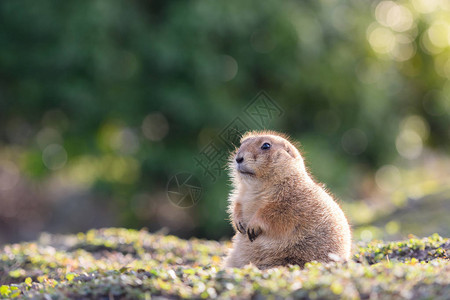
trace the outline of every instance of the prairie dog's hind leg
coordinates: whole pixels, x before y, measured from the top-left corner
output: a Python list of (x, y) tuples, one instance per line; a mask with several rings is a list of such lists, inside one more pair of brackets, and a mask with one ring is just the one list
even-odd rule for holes
[[(236, 239), (240, 237), (235, 236), (233, 239), (233, 247), (230, 251), (225, 259), (224, 263), (225, 267), (231, 267), (240, 268), (250, 263), (250, 254), (246, 251), (247, 249)], [(237, 235), (239, 234), (241, 233), (237, 233)]]
[(226, 257), (224, 265), (227, 267), (241, 268), (250, 263), (251, 262), (242, 255), (243, 254), (238, 254), (236, 253), (236, 249), (232, 249), (227, 257)]

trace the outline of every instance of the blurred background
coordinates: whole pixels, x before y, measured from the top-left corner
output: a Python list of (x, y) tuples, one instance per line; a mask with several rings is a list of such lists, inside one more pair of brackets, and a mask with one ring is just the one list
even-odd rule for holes
[[(232, 235), (226, 212), (229, 183), (224, 161), (236, 139), (228, 133), (264, 128), (282, 131), (300, 142), (311, 173), (337, 197), (352, 224), (355, 241), (377, 238), (394, 239), (405, 237), (410, 233), (421, 236), (435, 232), (450, 236), (450, 9), (449, 0), (361, 1), (357, 0), (273, 1), (138, 1), (99, 0), (81, 1), (36, 1), (2, 0), (0, 4), (0, 243), (34, 239), (41, 232), (68, 233), (108, 226), (162, 230), (185, 238), (193, 236), (212, 239), (225, 239)], [(170, 197), (184, 195), (187, 191), (195, 204), (182, 206)], [(181, 177), (191, 186), (182, 187)]]

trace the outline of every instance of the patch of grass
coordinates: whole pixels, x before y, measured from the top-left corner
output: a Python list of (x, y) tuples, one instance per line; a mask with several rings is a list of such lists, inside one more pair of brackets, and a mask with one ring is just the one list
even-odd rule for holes
[(240, 269), (222, 268), (220, 265), (230, 244), (195, 239), (185, 240), (174, 237), (140, 231), (110, 228), (72, 235), (42, 235), (37, 242), (6, 245), (0, 251), (0, 298), (82, 298), (148, 299), (155, 296), (169, 299), (184, 298), (247, 298), (251, 297), (274, 298), (294, 297), (301, 299), (339, 297), (357, 299), (377, 298), (390, 299), (404, 298), (413, 299), (446, 299), (450, 293), (450, 240), (436, 235), (422, 239), (412, 238), (406, 241), (386, 243), (375, 241), (365, 245), (359, 245), (352, 260), (343, 264), (322, 264), (313, 262), (306, 265), (302, 271), (298, 266), (282, 267), (262, 271), (250, 266)]

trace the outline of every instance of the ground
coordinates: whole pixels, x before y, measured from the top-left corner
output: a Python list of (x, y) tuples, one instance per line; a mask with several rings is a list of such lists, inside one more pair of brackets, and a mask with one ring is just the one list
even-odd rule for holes
[(0, 298), (21, 297), (25, 298), (50, 299), (72, 298), (79, 299), (134, 299), (221, 298), (253, 298), (258, 299), (271, 298), (326, 299), (330, 298), (373, 299), (450, 299), (450, 239), (441, 237), (436, 234), (422, 239), (414, 238), (398, 242), (388, 242), (374, 241), (368, 244), (355, 246), (353, 259), (346, 263), (321, 264), (314, 262), (307, 264), (303, 270), (296, 266), (276, 268), (262, 271), (250, 266), (242, 269), (221, 268), (221, 263), (229, 247), (229, 243), (194, 239), (186, 240), (160, 233), (152, 234), (145, 231), (110, 228), (71, 235), (42, 235), (37, 242), (7, 245), (0, 249)]

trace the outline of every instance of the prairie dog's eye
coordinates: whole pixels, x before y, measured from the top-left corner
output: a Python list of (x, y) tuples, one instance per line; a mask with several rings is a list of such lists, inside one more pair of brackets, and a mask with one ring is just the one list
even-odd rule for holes
[(262, 150), (266, 150), (270, 149), (271, 145), (270, 143), (264, 143), (261, 147)]

